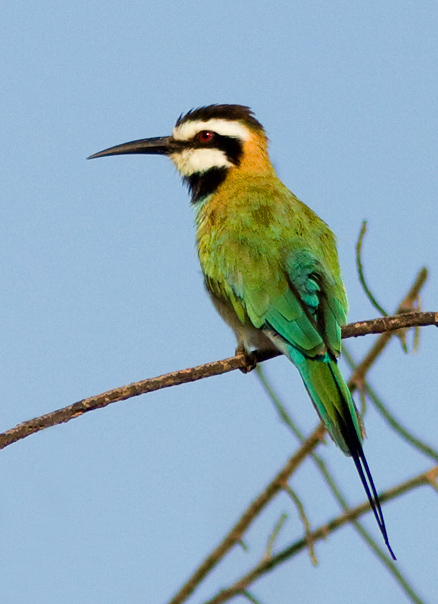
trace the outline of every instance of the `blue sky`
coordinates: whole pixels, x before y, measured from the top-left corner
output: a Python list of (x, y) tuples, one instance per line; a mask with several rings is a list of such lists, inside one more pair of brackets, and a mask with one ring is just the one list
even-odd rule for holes
[[(437, 252), (438, 8), (433, 2), (221, 2), (49, 2), (13, 1), (0, 8), (2, 183), (0, 268), (2, 429), (116, 386), (231, 355), (235, 346), (232, 334), (216, 315), (204, 291), (194, 245), (190, 202), (171, 164), (160, 157), (123, 157), (85, 162), (89, 154), (132, 139), (169, 134), (179, 113), (213, 102), (251, 105), (270, 136), (272, 158), (282, 180), (329, 224), (337, 236), (352, 321), (377, 316), (358, 284), (353, 251), (363, 218), (369, 221), (363, 257), (369, 281), (380, 301), (392, 312), (424, 263), (432, 273), (421, 300), (426, 310), (438, 310)], [(2, 451), (0, 596), (7, 603), (165, 603), (297, 447), (280, 422), (255, 377), (237, 373), (163, 391), (115, 405), (31, 437)], [(315, 570), (305, 553), (257, 584), (253, 592), (264, 602), (404, 602), (405, 595), (349, 527), (316, 546), (319, 565)], [(430, 328), (423, 330), (418, 354), (405, 356), (395, 340), (369, 375), (371, 382), (396, 415), (417, 434), (436, 445), (436, 333)], [(399, 567), (430, 603), (436, 591), (437, 499), (432, 490), (423, 488), (383, 507)], [(387, 488), (433, 465), (395, 437), (372, 407), (368, 408), (366, 453), (379, 489)], [(279, 542), (284, 545), (300, 534), (302, 528), (290, 500), (282, 496), (248, 534), (249, 554), (236, 549), (190, 601), (202, 602), (260, 558), (268, 535), (283, 511), (290, 514)], [(282, 358), (265, 364), (268, 375), (305, 432), (312, 431), (317, 419), (296, 371)], [(305, 463), (292, 484), (304, 501), (313, 527), (337, 514), (337, 506), (310, 465)], [(331, 444), (320, 449), (353, 504), (365, 499), (352, 463)], [(357, 359), (372, 345), (368, 338), (349, 344)], [(370, 514), (364, 524), (380, 539)]]

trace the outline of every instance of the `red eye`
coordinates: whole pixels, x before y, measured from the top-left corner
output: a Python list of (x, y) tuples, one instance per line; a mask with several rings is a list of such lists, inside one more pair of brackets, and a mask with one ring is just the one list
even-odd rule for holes
[(210, 131), (202, 131), (198, 133), (198, 140), (202, 143), (207, 143), (211, 141), (213, 137), (213, 133)]

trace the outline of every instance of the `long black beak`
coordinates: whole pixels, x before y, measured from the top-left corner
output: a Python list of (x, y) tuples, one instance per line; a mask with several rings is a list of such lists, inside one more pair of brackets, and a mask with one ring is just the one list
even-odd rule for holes
[(91, 159), (100, 157), (125, 154), (157, 154), (168, 155), (180, 149), (181, 147), (181, 142), (174, 139), (170, 136), (166, 137), (159, 137), (137, 140), (111, 147), (90, 156), (86, 159)]

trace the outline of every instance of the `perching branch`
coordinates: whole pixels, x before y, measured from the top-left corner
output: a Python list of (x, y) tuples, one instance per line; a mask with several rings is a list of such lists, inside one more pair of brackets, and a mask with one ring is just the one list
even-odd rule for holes
[[(164, 388), (194, 381), (246, 367), (246, 358), (241, 352), (232, 357), (191, 368), (176, 371), (156, 377), (147, 379), (110, 390), (99, 395), (87, 398), (60, 409), (22, 423), (0, 434), (0, 450), (5, 447), (32, 434), (52, 426), (67, 422), (80, 416), (87, 412), (104, 407), (110, 404)], [(344, 326), (342, 332), (343, 338), (355, 337), (386, 332), (390, 338), (391, 332), (398, 329), (416, 326), (438, 325), (438, 312), (410, 312), (398, 315), (379, 318), (373, 320), (357, 322)], [(276, 352), (266, 353), (255, 352), (256, 359), (259, 363), (280, 355)]]
[(349, 324), (343, 327), (342, 332), (343, 339), (373, 334), (378, 334), (414, 326), (421, 326), (434, 325), (438, 326), (438, 312), (421, 312), (415, 311), (396, 315), (383, 317), (372, 320), (362, 321)]

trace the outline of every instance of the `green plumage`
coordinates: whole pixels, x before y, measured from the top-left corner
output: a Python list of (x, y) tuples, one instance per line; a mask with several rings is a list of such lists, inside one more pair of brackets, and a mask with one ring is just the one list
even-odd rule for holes
[[(222, 204), (220, 188), (211, 199), (206, 199), (197, 207), (198, 247), (201, 264), (208, 290), (230, 310), (230, 317), (234, 312), (242, 326), (261, 330), (273, 344), (288, 356), (297, 366), (317, 410), (337, 444), (348, 454), (348, 447), (337, 425), (338, 415), (348, 413), (352, 416), (358, 439), (362, 438), (360, 423), (350, 395), (335, 363), (341, 348), (341, 326), (345, 323), (348, 306), (339, 267), (334, 236), (326, 224), (304, 204), (297, 199), (277, 178), (270, 177), (253, 177), (242, 192), (238, 178), (234, 189), (226, 188), (227, 202)], [(245, 329), (237, 334), (241, 344), (249, 350), (251, 339), (245, 342)]]
[(196, 204), (197, 246), (207, 288), (218, 311), (235, 331), (239, 349), (274, 347), (284, 353), (297, 367), (314, 406), (332, 438), (345, 454), (352, 456), (385, 542), (393, 558), (377, 493), (362, 447), (364, 429), (349, 390), (338, 368), (337, 359), (341, 350), (341, 327), (345, 324), (348, 304), (340, 272), (334, 235), (329, 228), (316, 214), (300, 201), (272, 173), (266, 176), (246, 176), (244, 183), (236, 176), (210, 196)]

